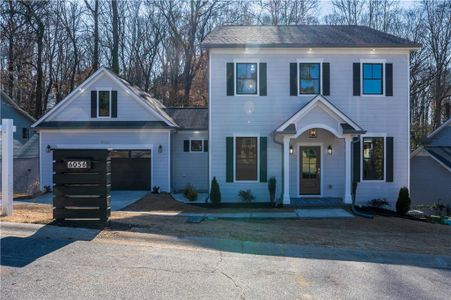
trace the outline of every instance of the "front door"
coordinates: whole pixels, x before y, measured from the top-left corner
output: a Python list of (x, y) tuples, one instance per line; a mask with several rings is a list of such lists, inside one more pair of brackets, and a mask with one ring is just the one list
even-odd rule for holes
[(321, 147), (317, 146), (301, 146), (299, 151), (300, 155), (300, 168), (299, 166), (300, 174), (300, 195), (320, 195), (321, 187), (321, 173)]

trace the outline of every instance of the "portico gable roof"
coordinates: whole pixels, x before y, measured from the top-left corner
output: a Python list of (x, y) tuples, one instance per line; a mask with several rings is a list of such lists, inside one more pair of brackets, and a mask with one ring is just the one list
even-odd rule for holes
[(294, 114), (286, 121), (278, 127), (275, 131), (275, 133), (284, 134), (299, 134), (300, 128), (296, 124), (298, 123), (314, 109), (318, 107), (340, 123), (340, 134), (362, 134), (367, 132), (360, 127), (360, 126), (344, 113), (340, 110), (323, 96), (321, 95), (317, 95), (304, 105)]

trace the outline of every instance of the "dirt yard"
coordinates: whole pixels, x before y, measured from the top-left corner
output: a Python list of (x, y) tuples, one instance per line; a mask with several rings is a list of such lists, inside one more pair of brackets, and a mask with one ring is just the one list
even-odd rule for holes
[[(355, 249), (385, 250), (442, 255), (449, 255), (451, 251), (451, 226), (433, 224), (393, 217), (376, 217), (372, 219), (357, 218), (347, 219), (290, 220), (206, 220), (199, 224), (186, 223), (186, 217), (166, 217), (150, 215), (136, 212), (112, 212), (111, 227), (104, 229), (109, 232), (117, 230), (126, 230), (179, 237), (188, 236), (227, 238), (249, 241), (284, 243), (315, 246)], [(0, 221), (35, 223), (47, 224), (52, 221), (52, 209), (50, 205), (22, 204), (14, 206), (14, 215), (10, 217), (1, 217)], [(192, 207), (194, 209), (207, 210), (206, 208)]]

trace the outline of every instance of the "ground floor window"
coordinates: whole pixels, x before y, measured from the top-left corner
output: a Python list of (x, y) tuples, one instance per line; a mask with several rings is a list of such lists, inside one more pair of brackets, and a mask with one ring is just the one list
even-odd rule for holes
[(363, 175), (362, 173), (363, 180), (384, 180), (384, 169), (385, 141), (384, 137), (363, 137), (363, 151), (362, 155), (363, 161)]
[(235, 137), (235, 159), (236, 167), (235, 180), (240, 181), (254, 181), (258, 180), (258, 137)]
[(203, 150), (203, 140), (190, 140), (190, 151), (193, 152), (202, 152)]

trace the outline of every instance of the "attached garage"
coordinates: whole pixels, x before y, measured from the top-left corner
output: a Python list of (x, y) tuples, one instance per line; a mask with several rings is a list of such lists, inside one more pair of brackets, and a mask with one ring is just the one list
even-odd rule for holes
[(151, 150), (112, 150), (111, 167), (112, 190), (150, 190), (151, 186)]

